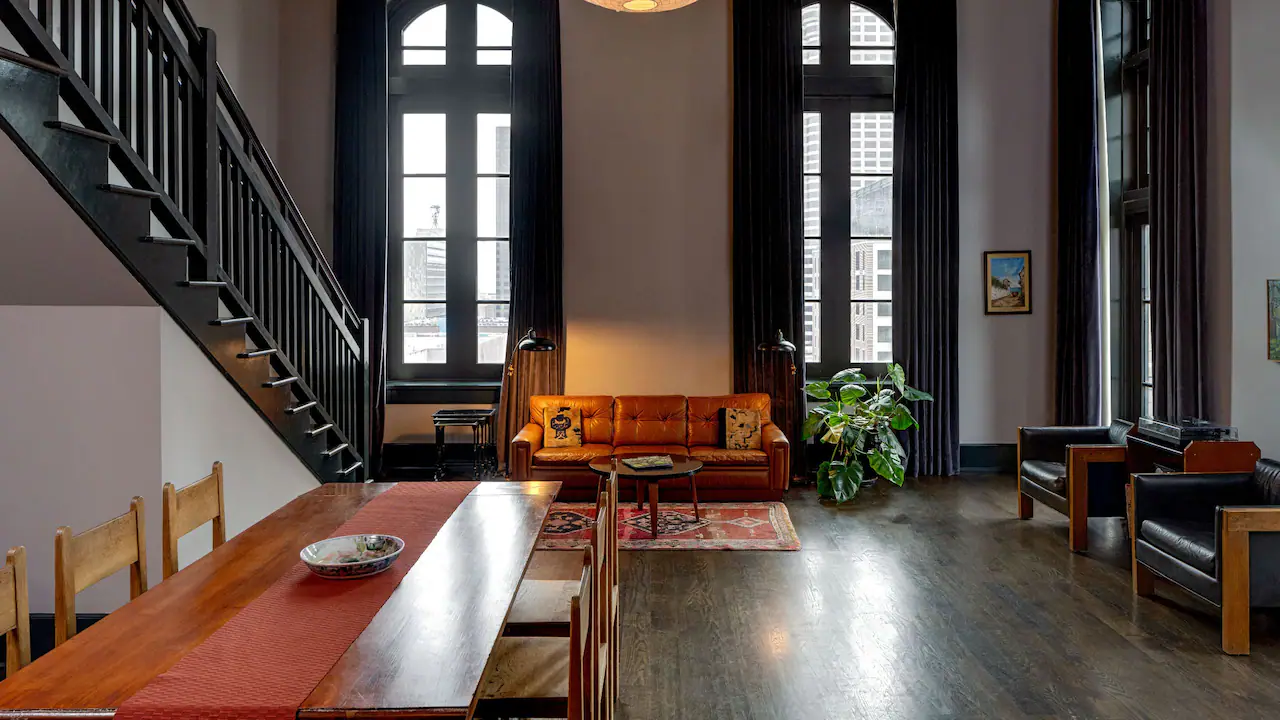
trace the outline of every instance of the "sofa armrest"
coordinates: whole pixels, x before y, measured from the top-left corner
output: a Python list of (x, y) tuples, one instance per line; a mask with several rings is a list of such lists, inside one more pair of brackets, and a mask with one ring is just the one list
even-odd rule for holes
[(512, 480), (518, 482), (524, 482), (531, 480), (532, 462), (532, 456), (543, 447), (543, 428), (535, 423), (529, 423), (512, 439), (509, 457), (509, 463)]
[(1067, 446), (1072, 445), (1101, 445), (1110, 443), (1109, 427), (1064, 427), (1019, 427), (1019, 452), (1022, 460), (1035, 460), (1065, 463), (1067, 459)]
[(780, 427), (773, 423), (767, 423), (762, 429), (762, 445), (770, 460), (770, 488), (779, 491), (789, 489), (791, 470), (790, 444)]
[(1243, 473), (1158, 473), (1154, 474), (1137, 474), (1132, 477), (1134, 526), (1133, 532), (1140, 533), (1143, 521), (1149, 519), (1170, 519), (1214, 521), (1219, 506), (1250, 505), (1253, 498), (1252, 475)]

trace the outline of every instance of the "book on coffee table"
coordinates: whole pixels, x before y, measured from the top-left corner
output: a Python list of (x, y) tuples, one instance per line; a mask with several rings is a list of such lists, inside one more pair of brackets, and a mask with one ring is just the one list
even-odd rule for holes
[(674, 465), (671, 457), (664, 455), (656, 455), (621, 459), (621, 463), (634, 470), (672, 469)]

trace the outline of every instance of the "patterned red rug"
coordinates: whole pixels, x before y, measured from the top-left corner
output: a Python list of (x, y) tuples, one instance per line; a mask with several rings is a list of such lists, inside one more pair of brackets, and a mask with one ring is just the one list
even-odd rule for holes
[[(692, 503), (659, 503), (659, 539), (652, 538), (648, 505), (641, 512), (632, 504), (619, 507), (619, 549), (624, 550), (737, 550), (790, 551), (800, 550), (800, 543), (785, 506), (781, 502), (699, 504), (701, 519), (695, 518)], [(547, 550), (572, 550), (587, 547), (591, 537), (595, 505), (590, 503), (554, 503), (537, 548)]]

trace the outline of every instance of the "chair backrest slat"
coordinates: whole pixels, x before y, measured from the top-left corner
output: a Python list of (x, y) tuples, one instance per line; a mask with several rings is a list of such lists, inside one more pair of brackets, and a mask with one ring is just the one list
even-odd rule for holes
[(568, 720), (592, 720), (597, 717), (594, 704), (594, 673), (598, 663), (598, 645), (595, 640), (593, 629), (593, 592), (595, 563), (591, 547), (584, 551), (579, 593), (571, 601), (570, 628), (570, 668), (568, 710)]
[(147, 590), (144, 500), (140, 497), (134, 497), (129, 512), (78, 535), (73, 535), (71, 527), (59, 527), (55, 536), (55, 643), (60, 644), (76, 634), (75, 595), (111, 575), (126, 568), (130, 569), (131, 599), (136, 598)]
[(4, 566), (0, 568), (0, 633), (4, 634), (6, 641), (6, 677), (11, 676), (31, 661), (30, 628), (25, 547), (17, 546), (8, 551)]
[(163, 578), (167, 578), (177, 572), (179, 564), (177, 550), (178, 540), (206, 523), (212, 522), (212, 545), (215, 549), (226, 541), (224, 493), (222, 463), (214, 462), (211, 474), (194, 483), (179, 490), (171, 483), (166, 483), (163, 488), (162, 551)]

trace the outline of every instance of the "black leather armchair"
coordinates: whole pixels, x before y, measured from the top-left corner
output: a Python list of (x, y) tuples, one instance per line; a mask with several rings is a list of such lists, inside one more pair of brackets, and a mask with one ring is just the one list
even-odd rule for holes
[(1118, 419), (1108, 427), (1019, 427), (1018, 460), (1019, 475), (1018, 490), (1019, 496), (1018, 515), (1022, 520), (1033, 517), (1033, 500), (1037, 500), (1069, 518), (1069, 546), (1073, 552), (1087, 551), (1088, 517), (1116, 517), (1125, 515), (1126, 452), (1125, 439), (1133, 425)]
[(1154, 574), (1165, 578), (1222, 609), (1222, 649), (1229, 654), (1249, 654), (1250, 607), (1280, 607), (1280, 462), (1260, 459), (1253, 473), (1187, 474), (1142, 474), (1133, 476), (1133, 592), (1145, 596), (1154, 593)]

